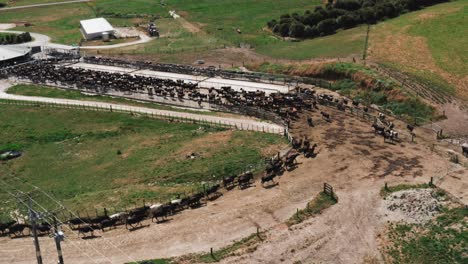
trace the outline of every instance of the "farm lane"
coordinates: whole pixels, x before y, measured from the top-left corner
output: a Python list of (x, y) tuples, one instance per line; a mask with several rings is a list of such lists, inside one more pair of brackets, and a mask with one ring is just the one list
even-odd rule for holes
[[(51, 38), (47, 35), (31, 32), (29, 34), (33, 37), (33, 41), (19, 44), (11, 44), (6, 46), (20, 46), (27, 47), (40, 46), (44, 48), (48, 48), (69, 50), (77, 48), (73, 46), (56, 43), (51, 42)], [(99, 49), (111, 49), (124, 47), (146, 43), (154, 39), (141, 32), (140, 31), (139, 36), (140, 39), (135, 41), (124, 43), (108, 45), (96, 46), (81, 46), (80, 49), (88, 49), (92, 50)], [(0, 24), (0, 33), (12, 33), (19, 34), (24, 33), (23, 31), (5, 30), (3, 29), (11, 29), (13, 24)]]
[(48, 3), (38, 4), (27, 5), (19, 6), (8, 7), (0, 8), (0, 11), (5, 11), (10, 10), (21, 9), (39, 7), (50, 6), (55, 5), (59, 5), (75, 3), (81, 3), (90, 2), (93, 0), (72, 0), (68, 1), (64, 1)]
[(277, 134), (281, 134), (284, 132), (284, 128), (279, 125), (265, 122), (261, 122), (246, 118), (245, 119), (224, 117), (205, 115), (189, 113), (155, 109), (143, 107), (131, 106), (120, 104), (91, 101), (74, 100), (54, 98), (15, 95), (6, 93), (6, 90), (13, 85), (12, 83), (2, 80), (0, 82), (0, 99), (34, 102), (51, 103), (72, 105), (79, 106), (85, 106), (103, 109), (124, 110), (124, 111), (151, 115), (155, 115), (194, 120), (215, 123), (219, 123), (237, 127), (242, 130), (263, 131)]

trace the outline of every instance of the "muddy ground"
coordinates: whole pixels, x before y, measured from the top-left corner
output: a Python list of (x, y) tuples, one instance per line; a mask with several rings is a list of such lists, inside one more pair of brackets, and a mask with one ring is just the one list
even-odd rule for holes
[[(448, 160), (445, 147), (436, 145), (430, 132), (416, 129), (418, 136), (413, 144), (406, 139), (399, 143), (384, 143), (383, 138), (374, 135), (369, 123), (332, 109), (323, 108), (332, 115), (332, 122), (321, 120), (319, 112), (308, 113), (315, 120), (315, 128), (309, 128), (306, 124), (306, 114), (293, 124), (292, 133), (297, 136), (306, 135), (318, 146), (318, 156), (310, 159), (299, 157), (299, 167), (275, 180), (280, 184), (271, 188), (263, 188), (257, 180), (251, 187), (244, 190), (235, 189), (225, 193), (222, 197), (198, 209), (186, 210), (174, 216), (167, 223), (157, 224), (146, 221), (143, 228), (130, 232), (121, 227), (105, 233), (97, 232), (97, 238), (87, 240), (79, 239), (77, 235), (66, 230), (67, 240), (62, 244), (66, 263), (123, 263), (138, 260), (176, 256), (194, 252), (208, 251), (212, 247), (216, 249), (254, 233), (258, 227), (262, 230), (269, 230), (267, 239), (253, 252), (224, 259), (222, 263), (293, 263), (298, 260), (304, 263), (380, 263), (382, 259), (379, 252), (377, 238), (386, 222), (380, 209), (383, 201), (379, 193), (385, 182), (389, 184), (428, 182), (433, 176), (436, 185), (441, 186), (466, 204), (468, 200), (467, 169)], [(339, 202), (318, 216), (293, 227), (290, 231), (284, 223), (298, 208), (302, 208), (321, 191), (324, 182), (332, 184), (339, 198)], [(34, 259), (34, 248), (30, 238), (12, 239), (1, 237), (0, 242), (0, 263), (32, 263)], [(51, 238), (43, 237), (41, 243), (45, 263), (53, 263), (56, 259), (55, 246)], [(403, 132), (404, 125), (396, 123)], [(468, 162), (462, 157), (461, 163)]]

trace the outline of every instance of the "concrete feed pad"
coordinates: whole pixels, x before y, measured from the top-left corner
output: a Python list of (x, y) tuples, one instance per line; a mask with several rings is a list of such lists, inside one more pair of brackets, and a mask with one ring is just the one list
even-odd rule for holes
[(247, 91), (258, 91), (256, 90), (264, 91), (268, 94), (277, 92), (286, 93), (288, 92), (290, 87), (282, 85), (247, 81), (239, 80), (227, 79), (216, 77), (212, 78), (205, 76), (201, 76), (166, 72), (147, 70), (138, 70), (130, 68), (82, 63), (77, 63), (66, 67), (80, 68), (99, 71), (129, 73), (136, 75), (157, 77), (162, 79), (183, 80), (188, 83), (191, 82), (199, 82), (199, 88), (211, 88), (220, 89), (224, 86), (228, 86), (237, 91), (243, 89)]

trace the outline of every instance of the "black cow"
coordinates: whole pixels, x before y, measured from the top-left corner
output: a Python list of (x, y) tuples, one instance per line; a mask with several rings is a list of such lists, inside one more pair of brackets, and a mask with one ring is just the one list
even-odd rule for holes
[(30, 231), (30, 225), (26, 224), (20, 224), (18, 223), (13, 225), (8, 228), (9, 232), (10, 239), (11, 238), (12, 238), (14, 234), (15, 237), (24, 236), (24, 231), (25, 229), (29, 229)]
[(315, 153), (314, 153), (317, 146), (317, 144), (314, 144), (313, 146), (307, 149), (305, 149), (304, 154), (304, 156), (308, 158), (309, 157), (314, 157), (315, 155)]
[(330, 121), (331, 120), (330, 116), (331, 115), (325, 112), (321, 111), (320, 113), (321, 113), (323, 119), (327, 120), (325, 121)]
[(206, 190), (205, 194), (208, 199), (211, 199), (216, 198), (220, 196), (220, 192), (218, 191), (220, 187), (220, 184), (217, 184), (212, 186)]
[(11, 221), (4, 223), (0, 223), (0, 231), (1, 235), (5, 235), (3, 234), (7, 233), (7, 229), (11, 226), (17, 223), (15, 222), (17, 221)]
[(223, 186), (226, 188), (230, 187), (233, 184), (236, 177), (234, 174), (233, 176), (225, 177), (223, 177)]
[(307, 120), (309, 127), (314, 127), (314, 126), (313, 122), (312, 117), (308, 116), (310, 117), (307, 117)]
[[(135, 215), (131, 215), (127, 217), (125, 223), (126, 229), (130, 230), (143, 225), (141, 223), (144, 219), (146, 215), (144, 214), (137, 214)], [(130, 229), (129, 227), (130, 225)]]
[(116, 218), (107, 218), (109, 219), (104, 219), (99, 223), (101, 231), (104, 232), (105, 232), (105, 228), (110, 228), (108, 229), (115, 228), (116, 225), (118, 220), (120, 219)]
[(468, 143), (467, 145), (466, 143), (462, 145), (462, 151), (464, 156), (467, 157), (468, 157)]
[(375, 123), (370, 127), (374, 128), (374, 130), (375, 134), (379, 134), (383, 135), (385, 131), (385, 127), (382, 127)]
[(48, 223), (42, 223), (38, 225), (37, 224), (36, 228), (39, 234), (43, 235), (46, 234), (50, 234), (52, 229), (52, 226)]
[(264, 188), (264, 184), (271, 181), (275, 184), (274, 179), (276, 176), (276, 174), (272, 173), (266, 173), (266, 175), (262, 176), (261, 179), (261, 183)]
[[(83, 238), (88, 237), (94, 237), (94, 231), (98, 229), (100, 229), (100, 227), (96, 225), (86, 224), (77, 228), (78, 232), (78, 236), (83, 235)], [(89, 236), (86, 234), (90, 233), (90, 235)]]
[(247, 172), (239, 176), (238, 181), (238, 185), (240, 189), (242, 189), (250, 186), (251, 182), (251, 181), (253, 178), (253, 173), (251, 172)]

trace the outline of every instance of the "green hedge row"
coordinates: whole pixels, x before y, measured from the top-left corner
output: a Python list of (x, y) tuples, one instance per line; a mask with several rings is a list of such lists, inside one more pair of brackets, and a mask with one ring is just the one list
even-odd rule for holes
[(28, 42), (32, 40), (32, 38), (29, 32), (24, 32), (26, 33), (16, 34), (12, 34), (8, 33), (4, 34), (0, 34), (0, 45), (14, 44), (18, 44)]
[(387, 19), (396, 17), (402, 14), (420, 9), (425, 7), (444, 2), (448, 2), (450, 0), (338, 0), (334, 2), (330, 0), (326, 6), (317, 6), (313, 12), (308, 10), (302, 15), (295, 13), (282, 15), (279, 20), (273, 19), (267, 23), (268, 27), (275, 33), (283, 37), (290, 37), (302, 39), (307, 38), (311, 38), (333, 34), (339, 29), (346, 29), (354, 27), (360, 24), (373, 24)]

